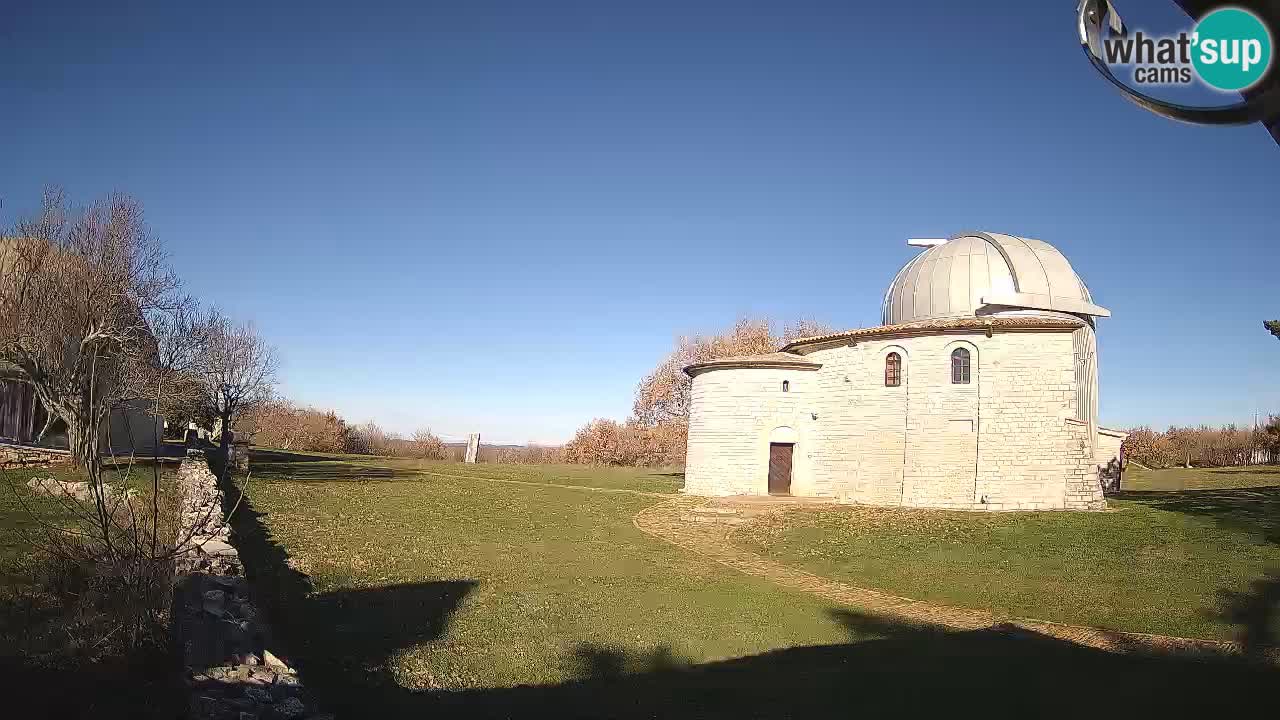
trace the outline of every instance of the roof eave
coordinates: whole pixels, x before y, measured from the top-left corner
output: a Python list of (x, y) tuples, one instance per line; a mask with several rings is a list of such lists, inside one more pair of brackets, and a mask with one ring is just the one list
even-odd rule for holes
[(949, 334), (964, 334), (1006, 332), (1071, 332), (1086, 324), (1082, 321), (1071, 321), (1059, 319), (1027, 318), (994, 318), (963, 317), (944, 321), (925, 321), (851, 330), (834, 334), (794, 340), (783, 347), (780, 351), (801, 354), (826, 347), (834, 347), (854, 341), (869, 339), (894, 338)]
[(710, 371), (725, 369), (788, 369), (806, 371), (815, 371), (821, 368), (821, 363), (812, 362), (798, 357), (796, 362), (776, 361), (709, 361), (684, 367), (683, 372), (691, 377)]

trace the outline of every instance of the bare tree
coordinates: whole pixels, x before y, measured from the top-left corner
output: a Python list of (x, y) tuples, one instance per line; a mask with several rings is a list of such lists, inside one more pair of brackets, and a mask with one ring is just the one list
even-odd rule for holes
[(19, 222), (8, 236), (0, 240), (0, 359), (18, 368), (50, 415), (66, 422), (69, 448), (76, 462), (87, 469), (99, 460), (99, 432), (112, 409), (131, 397), (146, 397), (159, 359), (157, 341), (152, 329), (156, 318), (170, 313), (182, 302), (176, 297), (177, 280), (167, 267), (163, 253), (145, 226), (141, 205), (126, 195), (115, 194), (80, 211), (70, 211), (60, 190), (46, 190), (39, 216)]
[(411, 446), (414, 456), (425, 459), (440, 460), (445, 459), (447, 454), (443, 441), (428, 428), (422, 428), (414, 432), (411, 442)]
[[(85, 482), (42, 481), (31, 489), (51, 493), (71, 520), (52, 524), (26, 506), (33, 531), (22, 533), (42, 555), (72, 564), (75, 576), (91, 577), (94, 591), (79, 598), (110, 596), (110, 628), (86, 645), (97, 649), (114, 637), (133, 647), (153, 633), (166, 609), (168, 568), (175, 555), (186, 551), (196, 525), (178, 536), (176, 497), (162, 497), (159, 465), (152, 463), (150, 493), (138, 488), (133, 455), (115, 459), (110, 483), (102, 465), (106, 447), (98, 440), (111, 411), (125, 402), (142, 403), (154, 414), (190, 401), (207, 351), (209, 318), (177, 292), (178, 283), (144, 223), (140, 204), (125, 195), (113, 195), (82, 210), (70, 210), (60, 191), (46, 191), (40, 213), (0, 237), (0, 359), (17, 368), (51, 416), (65, 422), (71, 454), (84, 471)], [(25, 496), (14, 488), (14, 496), (26, 507)]]
[(234, 422), (245, 413), (271, 400), (276, 379), (277, 361), (274, 349), (260, 336), (252, 325), (234, 323), (224, 316), (215, 314), (209, 322), (207, 350), (199, 375), (202, 386), (202, 402), (210, 415), (221, 422), (221, 448), (225, 459), (230, 442)]

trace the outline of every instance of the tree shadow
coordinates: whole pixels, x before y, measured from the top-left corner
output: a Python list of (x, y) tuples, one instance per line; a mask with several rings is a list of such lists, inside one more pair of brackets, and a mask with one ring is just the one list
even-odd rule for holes
[(351, 717), (383, 717), (401, 707), (406, 694), (393, 677), (386, 662), (403, 650), (444, 637), (450, 617), (478, 583), (472, 580), (426, 582), (315, 593), (311, 578), (291, 565), (286, 549), (273, 538), (247, 493), (244, 497), (232, 483), (224, 483), (224, 512), (231, 512), (232, 541), (238, 551), (257, 606), (267, 614), (271, 636), (263, 639), (266, 646), (297, 670), (308, 691), (324, 709)]
[(1261, 534), (1269, 543), (1280, 544), (1280, 486), (1264, 486), (1249, 488), (1215, 489), (1167, 491), (1124, 491), (1112, 496), (1116, 499), (1136, 502), (1158, 510), (1181, 513), (1206, 518), (1233, 530)]
[(250, 465), (254, 478), (269, 481), (278, 480), (296, 482), (345, 482), (385, 481), (400, 478), (421, 479), (416, 472), (388, 467), (377, 467), (351, 463), (327, 457), (274, 450), (264, 450), (252, 449), (250, 453)]
[(313, 454), (297, 453), (285, 450), (250, 448), (250, 459), (252, 463), (299, 463), (322, 462), (334, 462), (333, 458)]
[(1236, 475), (1244, 474), (1257, 475), (1275, 475), (1280, 476), (1280, 465), (1253, 465), (1245, 467), (1234, 467), (1212, 468), (1207, 471), (1213, 474)]
[(849, 717), (867, 712), (902, 716), (975, 707), (987, 715), (1052, 715), (1129, 712), (1175, 716), (1248, 710), (1271, 694), (1280, 677), (1275, 667), (1232, 661), (1112, 654), (1019, 629), (999, 628), (958, 631), (844, 610), (831, 610), (832, 616), (847, 632), (848, 642), (785, 649), (721, 661), (694, 663), (669, 646), (639, 650), (582, 644), (573, 652), (574, 677), (568, 681), (550, 685), (448, 690), (418, 690), (400, 687), (390, 668), (401, 651), (447, 637), (450, 619), (476, 583), (470, 580), (418, 583), (313, 594), (309, 577), (290, 566), (287, 552), (273, 538), (246, 497), (234, 518), (234, 538), (259, 601), (275, 628), (274, 642), (322, 707), (343, 717), (416, 718), (431, 717), (678, 718)]
[(670, 648), (661, 647), (640, 653), (586, 646), (579, 648), (580, 676), (572, 681), (550, 686), (471, 690), (437, 694), (430, 708), (472, 717), (640, 718), (770, 718), (853, 717), (873, 713), (902, 717), (977, 708), (986, 716), (1047, 716), (1129, 712), (1175, 716), (1248, 710), (1268, 697), (1280, 675), (1274, 668), (1248, 664), (1111, 654), (1026, 631), (995, 628), (973, 631), (956, 631), (844, 610), (832, 610), (833, 617), (849, 631), (849, 643), (790, 648), (752, 656), (700, 664), (683, 663)]
[[(1139, 491), (1120, 493), (1117, 498), (1141, 503), (1155, 509), (1206, 518), (1229, 530), (1259, 535), (1269, 544), (1280, 545), (1280, 487), (1267, 486), (1249, 488), (1164, 491)], [(1237, 627), (1236, 640), (1250, 653), (1256, 654), (1271, 651), (1280, 646), (1280, 574), (1279, 567), (1253, 582), (1248, 590), (1223, 589), (1218, 592), (1221, 607), (1205, 609), (1205, 614), (1221, 619)]]

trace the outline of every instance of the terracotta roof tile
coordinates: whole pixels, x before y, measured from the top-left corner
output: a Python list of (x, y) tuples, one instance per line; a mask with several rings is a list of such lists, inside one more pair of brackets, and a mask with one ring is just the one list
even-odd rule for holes
[(1029, 330), (1070, 331), (1083, 326), (1083, 321), (1029, 316), (1008, 316), (1002, 317), (988, 316), (964, 317), (932, 319), (900, 324), (857, 329), (794, 340), (780, 350), (786, 354), (807, 346), (845, 340), (855, 340), (873, 337), (923, 335), (938, 332), (973, 331), (1025, 331)]

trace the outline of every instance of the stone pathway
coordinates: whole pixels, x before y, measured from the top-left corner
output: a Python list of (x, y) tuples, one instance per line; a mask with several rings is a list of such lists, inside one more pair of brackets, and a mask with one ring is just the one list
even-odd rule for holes
[[(830, 580), (777, 562), (734, 545), (728, 537), (735, 527), (761, 515), (799, 506), (820, 504), (807, 499), (745, 498), (714, 499), (677, 497), (644, 509), (632, 519), (636, 527), (646, 533), (748, 575), (763, 578), (784, 587), (809, 592), (833, 602), (917, 623), (963, 630), (992, 629), (1013, 634), (1029, 632), (1111, 652), (1206, 657), (1243, 657), (1246, 651), (1237, 643), (1107, 630), (1025, 618), (1001, 617), (988, 612), (938, 605)], [(1261, 654), (1266, 661), (1280, 664), (1280, 650), (1270, 649)]]

